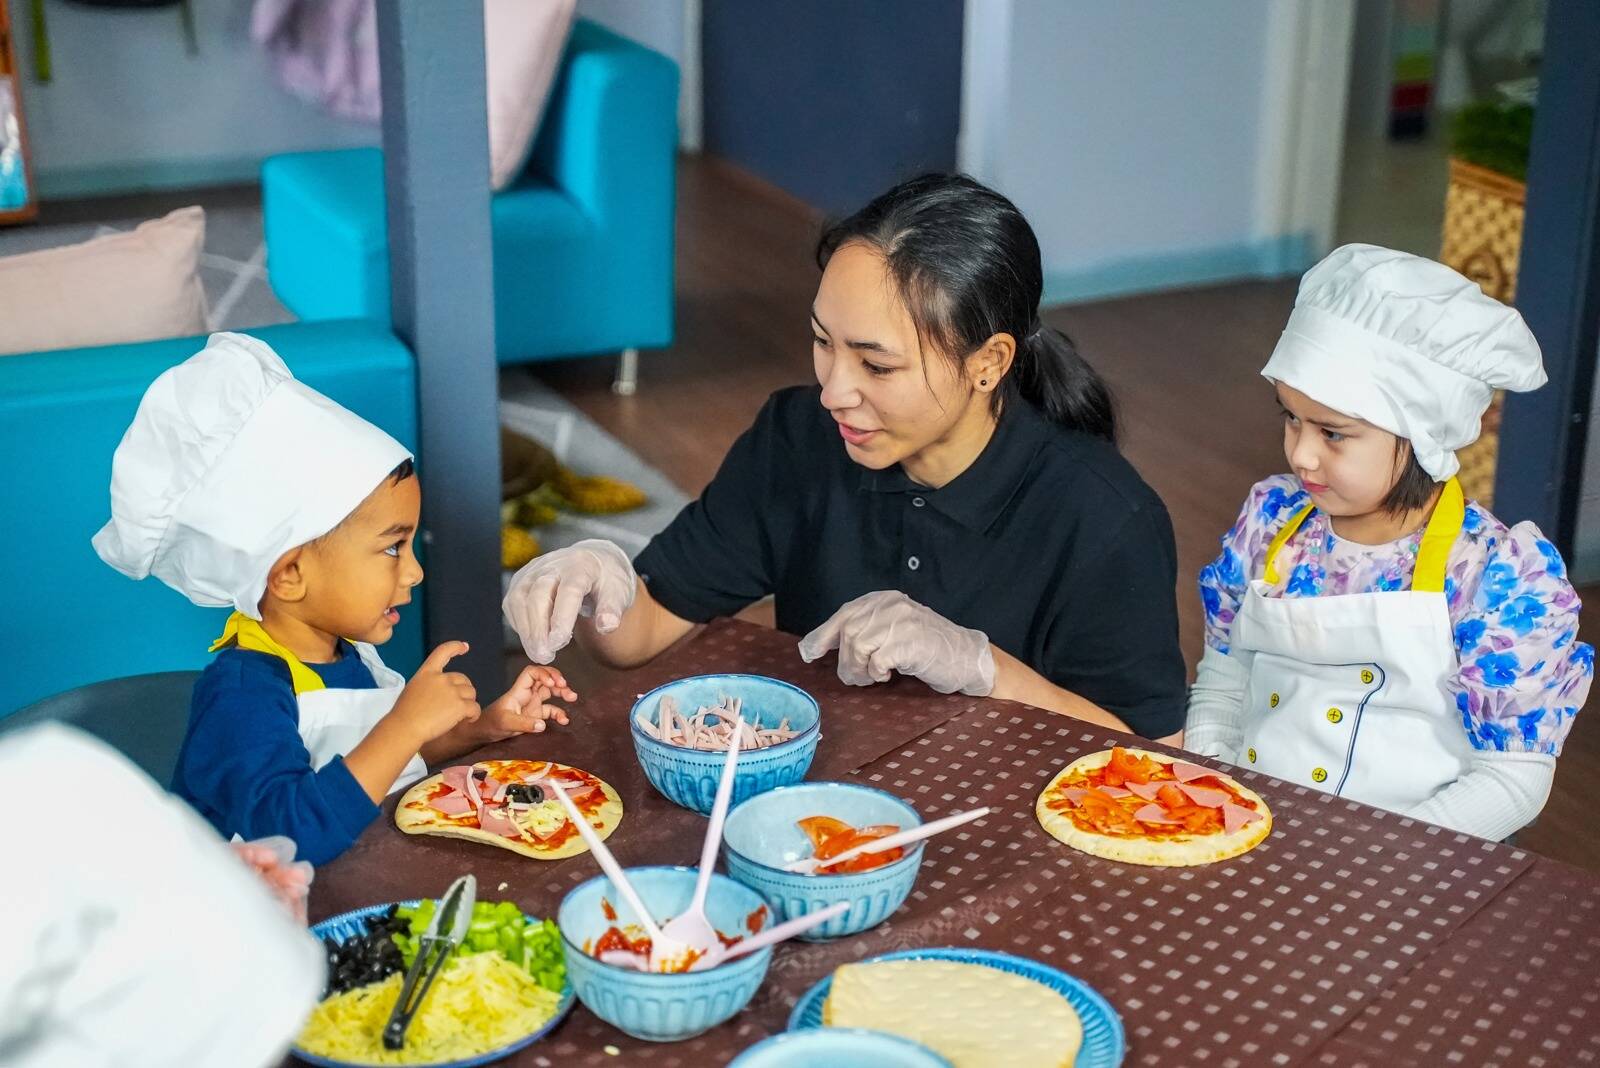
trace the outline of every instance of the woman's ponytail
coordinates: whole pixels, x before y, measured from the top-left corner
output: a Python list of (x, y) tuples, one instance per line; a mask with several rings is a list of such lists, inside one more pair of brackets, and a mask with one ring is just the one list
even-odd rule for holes
[(903, 182), (823, 232), (817, 247), (817, 264), (823, 268), (836, 250), (850, 242), (860, 242), (880, 252), (923, 342), (959, 365), (996, 334), (1009, 333), (1017, 340), (1016, 354), (1000, 388), (990, 396), (1000, 416), (1008, 397), (1028, 402), (1059, 425), (1114, 442), (1117, 422), (1110, 390), (1061, 331), (1041, 326), (1037, 317), (1043, 286), (1042, 258), (1035, 233), (1015, 205), (1000, 194), (965, 175), (930, 174)]
[(1015, 393), (1057, 424), (1115, 443), (1117, 439), (1117, 420), (1114, 401), (1108, 386), (1078, 352), (1073, 342), (1064, 332), (1043, 325), (1020, 341), (1007, 382)]

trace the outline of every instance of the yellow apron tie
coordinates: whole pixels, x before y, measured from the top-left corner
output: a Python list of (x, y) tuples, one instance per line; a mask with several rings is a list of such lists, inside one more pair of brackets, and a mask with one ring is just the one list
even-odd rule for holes
[(213, 653), (231, 644), (238, 648), (265, 653), (281, 658), (289, 667), (295, 695), (326, 689), (326, 685), (318, 674), (307, 666), (289, 650), (270, 637), (259, 622), (235, 610), (228, 620), (223, 633), (209, 648)]
[[(1418, 551), (1411, 589), (1418, 592), (1443, 592), (1449, 553), (1464, 523), (1464, 495), (1457, 478), (1451, 477), (1446, 483), (1424, 532)], [(1270, 544), (1265, 562), (1264, 579), (1270, 585), (1276, 585), (1281, 580), (1275, 564), (1278, 553), (1315, 509), (1314, 504), (1306, 503), (1275, 536)]]

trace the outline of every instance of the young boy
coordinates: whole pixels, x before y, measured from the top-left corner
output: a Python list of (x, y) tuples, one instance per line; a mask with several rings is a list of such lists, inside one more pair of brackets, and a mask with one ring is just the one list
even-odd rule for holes
[(160, 375), (148, 390), (114, 458), (111, 521), (93, 539), (101, 559), (136, 580), (153, 574), (199, 605), (235, 607), (198, 682), (172, 788), (226, 836), (288, 835), (312, 864), (322, 864), (347, 849), (376, 814), (385, 795), (426, 775), (426, 765), (567, 717), (547, 699), (576, 700), (559, 671), (529, 666), (506, 694), (481, 711), (471, 681), (446, 667), (467, 645), (451, 641), (437, 647), (409, 683), (382, 663), (374, 647), (388, 640), (423, 573), (413, 553), (421, 493), (408, 451), (388, 435), (295, 380), (271, 347), (246, 335), (216, 334), (199, 354)]

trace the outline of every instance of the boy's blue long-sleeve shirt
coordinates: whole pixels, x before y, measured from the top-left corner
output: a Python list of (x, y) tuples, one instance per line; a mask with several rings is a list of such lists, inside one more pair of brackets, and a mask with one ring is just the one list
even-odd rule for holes
[[(315, 770), (299, 732), (299, 708), (286, 662), (270, 654), (233, 648), (220, 652), (197, 680), (192, 700), (190, 719), (172, 784), (172, 790), (198, 810), (226, 838), (238, 834), (246, 840), (278, 834), (294, 839), (299, 858), (320, 866), (345, 851), (380, 811), (339, 757)], [(341, 642), (339, 660), (325, 664), (308, 664), (330, 689), (372, 689), (377, 683), (352, 646)]]

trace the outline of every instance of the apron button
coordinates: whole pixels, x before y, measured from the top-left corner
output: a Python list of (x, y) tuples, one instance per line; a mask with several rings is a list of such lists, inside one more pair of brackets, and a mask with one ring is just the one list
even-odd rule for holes
[(1375, 675), (1370, 669), (1363, 669), (1360, 674), (1360, 679), (1363, 684), (1370, 684), (1374, 681)]
[(1330, 723), (1337, 724), (1341, 722), (1343, 718), (1343, 713), (1338, 707), (1328, 708), (1326, 716)]
[(1318, 767), (1313, 770), (1312, 775), (1313, 780), (1318, 783), (1325, 782), (1328, 776), (1326, 769)]
[(1256, 750), (1252, 747), (1247, 750), (1247, 758), (1250, 763), (1254, 764), (1257, 760), (1257, 755)]
[(1274, 708), (1278, 707), (1280, 700), (1280, 696), (1276, 691), (1270, 695), (1269, 702), (1269, 707)]

